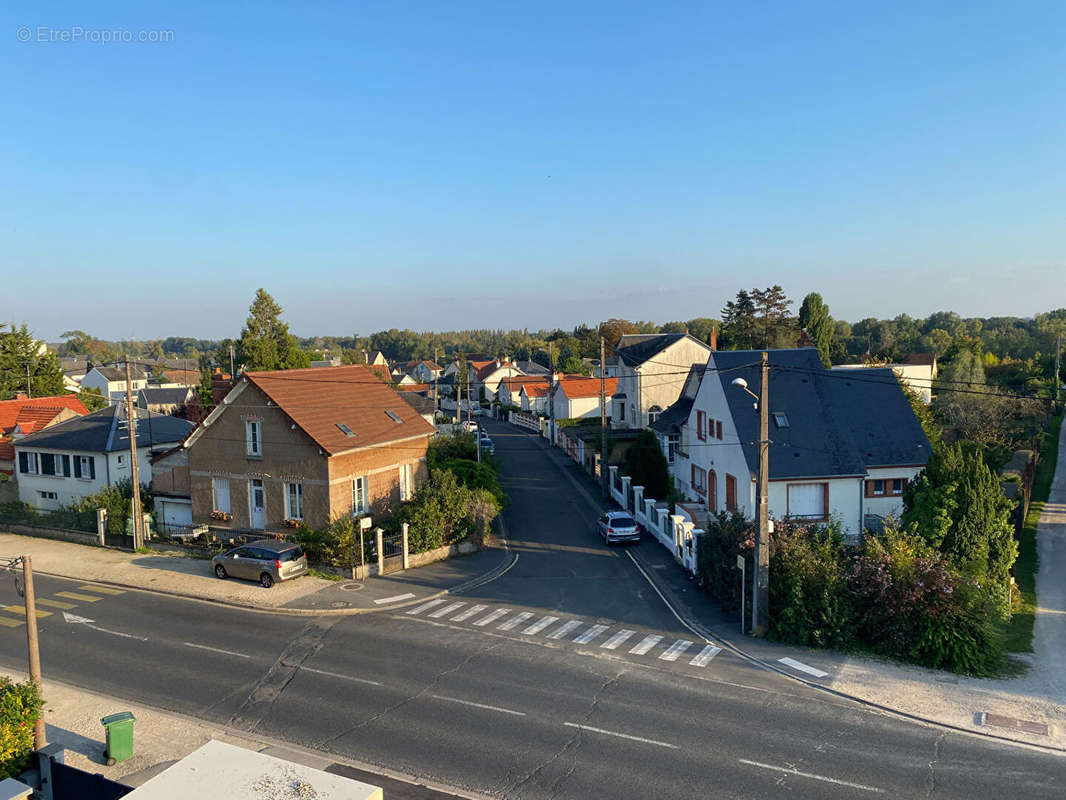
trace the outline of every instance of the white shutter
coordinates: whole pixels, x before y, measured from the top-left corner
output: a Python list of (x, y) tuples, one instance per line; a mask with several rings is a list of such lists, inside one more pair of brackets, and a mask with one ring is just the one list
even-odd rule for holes
[(824, 514), (824, 484), (818, 483), (814, 484), (792, 484), (788, 486), (788, 512), (790, 516), (821, 518)]
[(214, 502), (213, 500), (214, 510), (227, 513), (231, 513), (229, 479), (221, 477), (214, 477), (212, 484)]

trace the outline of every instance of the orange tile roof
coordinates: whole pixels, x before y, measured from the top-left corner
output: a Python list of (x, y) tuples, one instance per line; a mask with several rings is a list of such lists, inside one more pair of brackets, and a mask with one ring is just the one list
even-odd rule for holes
[(44, 428), (65, 410), (61, 408), (52, 408), (24, 407), (19, 411), (14, 424), (22, 434), (28, 434)]
[(4, 401), (0, 401), (0, 433), (6, 433), (13, 429), (20, 412), (26, 408), (59, 410), (67, 407), (80, 415), (86, 415), (89, 411), (75, 395), (60, 396), (33, 398), (23, 398)]
[[(388, 385), (378, 380), (371, 368), (364, 365), (350, 365), (326, 369), (316, 368), (244, 373), (246, 378), (265, 393), (324, 450), (331, 455), (351, 449), (381, 444), (420, 435), (431, 435), (436, 429), (427, 422)], [(345, 424), (356, 435), (348, 437), (337, 425)], [(399, 424), (386, 412), (391, 412), (403, 422)]]
[(524, 376), (514, 376), (501, 379), (500, 383), (504, 384), (508, 387), (509, 391), (515, 391), (520, 389), (524, 385), (529, 385), (541, 383), (547, 384), (550, 377), (546, 375), (530, 376), (522, 375)]
[(548, 383), (542, 384), (523, 384), (520, 390), (524, 390), (528, 397), (543, 397), (547, 396), (548, 390)]
[(415, 383), (417, 384), (397, 385), (394, 387), (401, 391), (407, 392), (418, 391), (425, 391), (431, 389), (431, 384), (427, 383)]
[(10, 439), (4, 438), (6, 439), (0, 439), (0, 461), (14, 461), (15, 457), (14, 442)]
[(167, 369), (164, 372), (164, 377), (173, 382), (180, 383), (190, 386), (195, 386), (200, 384), (201, 380), (200, 372), (196, 370), (174, 369)]
[[(558, 384), (563, 390), (566, 396), (571, 399), (578, 398), (599, 397), (601, 386), (600, 378), (580, 377), (566, 377), (559, 380)], [(616, 391), (618, 378), (607, 378), (605, 382), (606, 388), (606, 395), (609, 399)]]

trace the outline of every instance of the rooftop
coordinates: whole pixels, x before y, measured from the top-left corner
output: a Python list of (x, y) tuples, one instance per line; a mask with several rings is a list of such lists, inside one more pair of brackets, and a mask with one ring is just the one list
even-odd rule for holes
[[(124, 404), (115, 404), (92, 413), (62, 422), (19, 440), (16, 446), (88, 452), (110, 452), (130, 449), (130, 441)], [(194, 427), (190, 422), (170, 416), (135, 408), (137, 447), (149, 447), (182, 441)]]

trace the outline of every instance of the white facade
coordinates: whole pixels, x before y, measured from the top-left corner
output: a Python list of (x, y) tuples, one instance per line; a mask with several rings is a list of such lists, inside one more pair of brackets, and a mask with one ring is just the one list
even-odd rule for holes
[[(109, 380), (95, 367), (85, 375), (81, 382), (81, 389), (92, 388), (98, 389), (104, 397), (109, 399), (112, 404), (125, 401), (126, 385), (126, 380)], [(138, 378), (134, 376), (130, 382), (131, 390), (134, 395), (141, 389), (146, 388), (148, 384), (147, 377)]]
[[(86, 497), (129, 478), (131, 474), (129, 451), (107, 453), (21, 447), (16, 443), (15, 468), (18, 476), (19, 500), (42, 510), (53, 510), (79, 502)], [(138, 464), (142, 471), (142, 482), (148, 483), (150, 447), (138, 448)], [(55, 475), (44, 474), (45, 460), (41, 456), (54, 456), (56, 462)], [(74, 464), (75, 459), (79, 459), (79, 465)], [(23, 471), (24, 464), (29, 471)]]
[[(556, 419), (599, 418), (600, 414), (599, 396), (570, 398), (566, 395), (564, 382), (556, 384), (554, 402), (554, 415)], [(610, 407), (608, 402), (608, 415), (610, 412)]]
[(547, 414), (547, 408), (548, 404), (546, 396), (532, 395), (528, 394), (524, 385), (519, 393), (520, 401), (520, 406), (523, 411), (542, 415)]
[(614, 424), (618, 427), (643, 428), (650, 424), (649, 413), (661, 412), (678, 400), (690, 367), (694, 363), (705, 363), (711, 351), (709, 346), (687, 335), (679, 339), (639, 365), (633, 366), (625, 363), (624, 348), (626, 337), (622, 337), (618, 345), (619, 352), (616, 395), (624, 395), (625, 425)]
[(485, 399), (491, 402), (496, 399), (497, 391), (501, 380), (505, 378), (517, 377), (524, 376), (523, 372), (512, 364), (502, 364), (486, 376), (483, 380), (475, 378), (475, 385), (474, 392), (483, 387)]
[(917, 392), (923, 403), (930, 404), (932, 399), (932, 388), (936, 375), (936, 364), (914, 364), (894, 363), (885, 365), (879, 364), (858, 364), (838, 365), (831, 368), (835, 370), (852, 370), (856, 369), (886, 367), (891, 368), (902, 383)]

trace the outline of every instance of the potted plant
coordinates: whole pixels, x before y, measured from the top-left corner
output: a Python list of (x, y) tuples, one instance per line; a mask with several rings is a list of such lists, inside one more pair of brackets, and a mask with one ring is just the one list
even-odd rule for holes
[(232, 520), (232, 516), (230, 513), (217, 510), (211, 511), (210, 518), (212, 519), (222, 521), (228, 521)]

